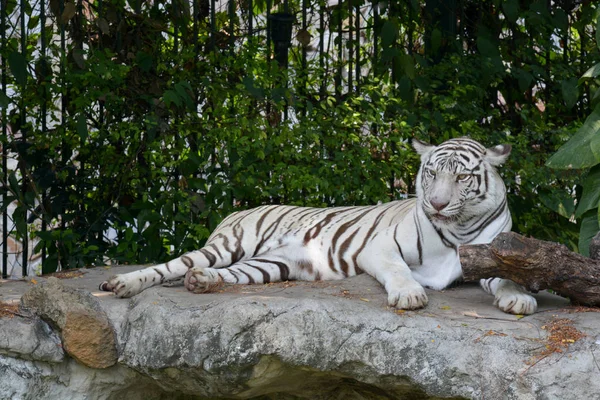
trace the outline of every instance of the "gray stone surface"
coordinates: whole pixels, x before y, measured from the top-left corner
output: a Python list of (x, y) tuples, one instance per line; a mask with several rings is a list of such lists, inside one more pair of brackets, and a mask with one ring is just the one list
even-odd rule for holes
[(42, 282), (33, 285), (22, 295), (20, 303), (23, 310), (28, 313), (33, 314), (47, 322), (60, 333), (63, 348), (69, 355), (85, 365), (94, 368), (106, 368), (116, 364), (118, 356), (115, 333), (111, 323), (98, 301), (89, 291), (79, 289), (64, 285), (61, 280), (53, 276)]
[(0, 318), (0, 354), (22, 358), (56, 363), (64, 360), (64, 354), (59, 336), (50, 327), (47, 323), (37, 318), (27, 318), (15, 317), (11, 319)]
[[(39, 398), (36, 394), (47, 393), (43, 398), (72, 399), (162, 398), (365, 399), (480, 398), (495, 399), (600, 399), (600, 315), (597, 309), (570, 309), (566, 300), (547, 293), (536, 294), (540, 312), (524, 318), (505, 314), (492, 306), (493, 298), (471, 284), (439, 292), (427, 291), (431, 303), (424, 310), (399, 313), (385, 306), (385, 292), (375, 281), (365, 275), (341, 281), (226, 287), (222, 293), (193, 295), (180, 288), (152, 288), (129, 300), (116, 299), (112, 294), (97, 292), (97, 284), (108, 276), (131, 268), (91, 269), (82, 278), (60, 281), (66, 285), (92, 291), (116, 330), (119, 363), (115, 366), (101, 370), (88, 368), (67, 357), (63, 360), (43, 360), (26, 351), (16, 352), (0, 337), (0, 399)], [(563, 319), (572, 320), (572, 327), (587, 336), (573, 342), (565, 342), (562, 353), (545, 353), (552, 324)], [(24, 282), (6, 282), (0, 285), (0, 300), (17, 300), (31, 284)], [(0, 335), (6, 335), (5, 325), (26, 323), (14, 318), (0, 322)]]

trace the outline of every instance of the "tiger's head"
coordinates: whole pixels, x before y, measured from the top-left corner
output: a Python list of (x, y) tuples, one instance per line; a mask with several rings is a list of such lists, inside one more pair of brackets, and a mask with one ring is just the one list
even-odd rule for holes
[(428, 218), (436, 224), (447, 224), (464, 222), (497, 208), (505, 200), (506, 192), (504, 184), (495, 167), (504, 163), (510, 154), (511, 146), (507, 144), (497, 145), (487, 149), (476, 141), (466, 138), (455, 138), (436, 146), (413, 139), (412, 145), (421, 156), (421, 163), (417, 178), (416, 190), (418, 201)]

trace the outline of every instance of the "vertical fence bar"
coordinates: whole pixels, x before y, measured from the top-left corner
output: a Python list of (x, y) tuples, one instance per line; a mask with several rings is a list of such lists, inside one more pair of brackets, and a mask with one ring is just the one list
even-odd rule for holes
[(173, 14), (173, 25), (174, 43), (173, 50), (174, 54), (178, 54), (179, 42), (179, 26), (177, 22), (178, 22), (179, 13), (178, 0), (172, 0)]
[(357, 90), (360, 84), (361, 70), (360, 59), (361, 29), (361, 19), (362, 15), (360, 10), (360, 6), (358, 3), (355, 7), (356, 16), (355, 17), (355, 52), (356, 56), (355, 67), (355, 78)]
[[(78, 211), (83, 217), (85, 214), (85, 193), (83, 176), (85, 178), (85, 163), (86, 159), (82, 156), (78, 157), (79, 161), (79, 165), (77, 168), (77, 175), (82, 178), (76, 180), (76, 190), (78, 194)], [(76, 10), (78, 18), (73, 20), (73, 23), (79, 23), (80, 25), (77, 29), (84, 31), (83, 23), (84, 19), (83, 14), (83, 7), (82, 0), (78, 0)], [(78, 114), (75, 118), (84, 118), (87, 126), (87, 120), (85, 107), (81, 109), (77, 110)], [(83, 56), (83, 41), (86, 39), (76, 40), (75, 46), (81, 53), (82, 58)], [(85, 141), (81, 137), (79, 145), (81, 149), (85, 145)], [(87, 233), (83, 240), (89, 240), (89, 236)], [(135, 36), (139, 38), (139, 35)]]
[(321, 75), (321, 84), (319, 90), (320, 101), (324, 101), (326, 84), (327, 74), (325, 70), (325, 52), (324, 48), (325, 44), (325, 4), (323, 0), (319, 1), (319, 64)]
[(216, 4), (216, 0), (209, 0), (211, 1), (210, 6), (210, 21), (211, 43), (211, 50), (214, 51), (216, 50), (216, 16), (215, 12)]
[(378, 54), (378, 32), (380, 23), (379, 8), (379, 0), (372, 0), (373, 18), (373, 31), (372, 29), (373, 37), (373, 57), (372, 61), (373, 65), (373, 70), (377, 75), (377, 62), (379, 57)]
[(229, 0), (228, 5), (229, 30), (229, 51), (231, 56), (235, 55), (234, 54), (235, 38), (234, 22), (235, 14), (235, 1), (233, 0)]
[[(47, 91), (48, 89), (46, 79), (47, 68), (46, 59), (46, 34), (45, 30), (46, 18), (46, 14), (45, 1), (40, 1), (40, 28), (41, 52), (40, 59), (42, 74), (41, 79), (42, 85), (42, 89), (41, 122), (41, 130), (43, 136), (47, 130)], [(40, 208), (41, 220), (41, 231), (46, 233), (47, 227), (47, 213), (45, 209), (46, 199), (46, 190), (44, 189), (41, 199), (42, 204)], [(47, 254), (46, 253), (46, 246), (43, 246), (41, 255), (42, 271), (43, 273), (43, 266), (45, 262)]]
[(254, 4), (253, 5), (253, 0), (249, 0), (248, 3), (248, 36), (251, 37), (253, 36), (253, 24), (254, 12), (253, 8)]
[[(396, 84), (398, 83), (399, 79), (397, 72), (397, 68), (393, 68), (395, 63), (394, 58), (399, 56), (394, 56), (390, 65), (391, 71), (391, 80)], [(388, 21), (399, 15), (398, 9), (394, 5), (395, 3), (391, 2), (388, 11)], [(391, 44), (394, 48), (398, 49), (398, 34), (394, 39)], [(395, 85), (392, 90), (396, 90), (396, 85)]]
[[(173, 56), (176, 61), (179, 57), (179, 36), (180, 28), (179, 24), (183, 17), (183, 10), (179, 8), (178, 1), (180, 0), (172, 0), (173, 12), (173, 29), (174, 35)], [(176, 146), (179, 141), (178, 129), (180, 121), (179, 117), (179, 113), (176, 112), (173, 121), (175, 128), (173, 135), (175, 144)], [(173, 179), (176, 188), (180, 178), (179, 169), (176, 163), (173, 169)], [(173, 222), (172, 226), (175, 237), (179, 237), (177, 235), (179, 224)], [(173, 209), (174, 215), (177, 215), (179, 211), (179, 207), (176, 201), (173, 204)], [(175, 162), (177, 162), (177, 158), (176, 156)], [(183, 44), (185, 45), (185, 40)]]
[(266, 32), (266, 47), (267, 51), (266, 58), (267, 56), (267, 61), (270, 62), (271, 58), (271, 23), (270, 19), (272, 3), (272, 0), (266, 0), (266, 23), (267, 27)]
[(192, 37), (192, 42), (194, 46), (196, 57), (196, 62), (198, 61), (199, 47), (198, 39), (199, 31), (199, 20), (200, 6), (198, 0), (193, 0), (192, 5), (193, 6), (192, 11), (192, 16), (193, 14), (192, 20), (193, 24), (192, 31), (193, 39)]
[[(67, 102), (65, 90), (66, 84), (66, 49), (65, 26), (62, 18), (58, 18), (60, 19), (59, 27), (60, 31), (60, 64), (59, 73), (61, 85), (60, 84), (61, 104), (61, 114), (60, 118), (61, 122), (61, 127), (65, 128), (66, 122), (66, 114)], [(58, 243), (58, 258), (59, 262), (57, 268), (59, 270), (66, 266), (61, 252), (62, 248), (62, 239), (60, 239)], [(67, 156), (66, 143), (63, 135), (61, 150), (61, 161), (64, 166), (67, 162)], [(66, 227), (65, 217), (66, 210), (64, 206), (61, 206), (60, 217), (60, 226), (61, 232), (64, 232)], [(63, 16), (64, 8), (64, 0), (59, 0), (59, 15)]]
[(348, 57), (347, 64), (348, 72), (347, 89), (350, 94), (353, 90), (352, 86), (353, 84), (353, 59), (354, 55), (353, 38), (353, 10), (352, 1), (348, 0), (348, 39), (347, 43), (348, 49)]
[[(412, 55), (414, 46), (413, 39), (414, 28), (413, 27), (413, 13), (414, 11), (412, 5), (408, 5), (408, 15), (409, 19), (408, 34), (408, 54)], [(464, 7), (461, 7), (461, 12), (464, 12)], [(466, 18), (466, 16), (462, 16), (462, 18)]]
[[(288, 48), (285, 51), (286, 58), (284, 66), (285, 70), (286, 69), (284, 77), (284, 88), (288, 90), (289, 84), (289, 75), (288, 71), (289, 61), (289, 57)], [(289, 102), (286, 95), (286, 99), (284, 104), (283, 121), (287, 121), (289, 117)], [(288, 0), (284, 0), (284, 13), (289, 13), (289, 4)]]
[(337, 29), (338, 41), (338, 45), (337, 70), (335, 78), (335, 93), (336, 99), (338, 102), (341, 98), (342, 67), (343, 53), (343, 36), (342, 27), (343, 23), (342, 14), (342, 4), (338, 4), (337, 8), (338, 16), (338, 25)]
[[(100, 134), (102, 137), (102, 131), (104, 123), (104, 103), (98, 99), (99, 106), (98, 111), (99, 109), (99, 118), (98, 116)], [(98, 18), (104, 18), (104, 13), (103, 0), (98, 0)], [(103, 47), (103, 33), (99, 26), (98, 28), (99, 46), (101, 50)]]
[[(27, 88), (27, 81), (26, 77), (21, 87), (20, 110), (20, 123), (21, 139), (24, 145), (27, 139), (26, 132), (26, 109), (24, 99)], [(26, 40), (27, 40), (25, 19), (26, 13), (25, 8), (26, 2), (25, 0), (21, 0), (20, 4), (21, 40), (21, 48), (22, 56), (26, 59), (27, 45)], [(22, 276), (28, 276), (28, 249), (29, 251), (27, 228), (22, 239)], [(22, 193), (24, 197), (27, 191), (28, 183), (26, 172), (27, 166), (24, 159), (21, 159), (22, 177)], [(25, 226), (27, 226), (28, 213), (25, 208), (24, 216), (25, 222)]]
[[(6, 44), (6, 10), (7, 2), (1, 0), (0, 21), (0, 29), (2, 54), (1, 69), (2, 75), (1, 80), (2, 92), (6, 97), (7, 91), (7, 83)], [(5, 106), (2, 109), (2, 169), (3, 174), (2, 179), (3, 188), (7, 188), (8, 183), (7, 152), (8, 137), (7, 132), (7, 111)], [(8, 210), (5, 209), (2, 214), (2, 231), (3, 235), (2, 248), (2, 278), (8, 278), (8, 272)], [(3, 205), (6, 207), (7, 195), (5, 190), (3, 197)]]
[[(302, 94), (304, 98), (304, 104), (302, 108), (302, 113), (305, 118), (307, 111), (307, 98), (308, 93), (307, 84), (308, 80), (307, 59), (307, 48), (310, 43), (301, 43), (302, 48), (301, 57), (302, 80), (301, 84)], [(307, 7), (308, 8), (307, 0), (302, 0), (302, 19), (301, 23), (302, 29), (306, 37), (310, 37), (308, 35)]]
[[(271, 7), (272, 5), (271, 0), (266, 0), (266, 49), (267, 70), (269, 74), (271, 71), (271, 23), (270, 19), (271, 11)], [(271, 116), (271, 101), (266, 101), (266, 114), (268, 118)]]

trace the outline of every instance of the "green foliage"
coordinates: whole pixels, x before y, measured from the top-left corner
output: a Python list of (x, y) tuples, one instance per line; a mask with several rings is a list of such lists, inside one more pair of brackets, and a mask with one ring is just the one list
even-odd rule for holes
[[(352, 39), (333, 37), (327, 52), (305, 57), (307, 47), (298, 41), (291, 44), (287, 71), (270, 58), (274, 48), (268, 48), (264, 25), (249, 33), (248, 14), (238, 2), (215, 13), (215, 21), (199, 2), (191, 11), (188, 2), (132, 2), (109, 0), (82, 10), (76, 3), (51, 1), (45, 38), (68, 37), (63, 50), (60, 40), (49, 40), (46, 55), (37, 52), (40, 34), (32, 17), (25, 47), (12, 36), (2, 43), (2, 57), (6, 57), (9, 92), (0, 94), (0, 104), (14, 133), (1, 139), (19, 161), (18, 170), (6, 176), (4, 207), (16, 200), (15, 233), (18, 237), (34, 236), (40, 239), (36, 251), (47, 251), (43, 271), (116, 261), (122, 263), (147, 263), (161, 261), (201, 246), (222, 218), (235, 211), (264, 204), (323, 206), (374, 204), (412, 192), (418, 157), (409, 149), (408, 140), (414, 136), (434, 143), (465, 134), (488, 145), (507, 142), (513, 145), (512, 157), (501, 170), (508, 187), (515, 229), (521, 233), (578, 247), (579, 226), (592, 226), (590, 216), (599, 193), (591, 189), (597, 172), (591, 171), (575, 214), (577, 172), (545, 168), (546, 159), (577, 131), (587, 139), (588, 149), (566, 150), (548, 163), (562, 163), (576, 151), (579, 165), (594, 166), (596, 111), (581, 125), (598, 99), (599, 66), (590, 67), (599, 54), (591, 39), (596, 6), (589, 2), (575, 8), (546, 7), (546, 2), (465, 1), (455, 13), (439, 12), (445, 2), (383, 2), (378, 14), (360, 18), (364, 26)], [(348, 3), (324, 13), (325, 28), (348, 31)], [(296, 14), (295, 35), (300, 27), (301, 2), (289, 1), (289, 9)], [(266, 11), (266, 2), (253, 2), (255, 16)], [(318, 26), (309, 26), (309, 33), (317, 39), (322, 34)], [(572, 79), (588, 69), (581, 81)], [(318, 3), (309, 7), (318, 15)]]
[[(588, 172), (581, 181), (582, 193), (575, 211), (575, 216), (582, 219), (578, 246), (580, 251), (584, 255), (589, 255), (589, 245), (591, 240), (600, 230), (599, 224), (600, 220), (600, 104), (596, 104), (594, 110), (574, 136), (565, 144), (547, 161), (546, 165), (556, 169), (578, 169)], [(600, 71), (600, 62), (582, 76), (581, 81), (596, 80), (598, 76), (596, 71)]]

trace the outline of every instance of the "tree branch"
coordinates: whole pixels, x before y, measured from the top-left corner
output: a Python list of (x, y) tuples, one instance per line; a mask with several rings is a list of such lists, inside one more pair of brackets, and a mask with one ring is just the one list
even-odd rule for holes
[[(512, 232), (499, 234), (491, 244), (465, 245), (458, 248), (463, 271), (463, 276), (466, 281), (475, 281), (486, 278), (497, 277), (509, 279), (523, 286), (528, 290), (535, 293), (544, 289), (551, 289), (561, 296), (569, 297), (574, 304), (589, 306), (600, 306), (600, 260), (595, 260), (570, 251), (565, 245), (528, 238)], [(593, 240), (598, 241), (591, 246), (600, 245), (600, 234)], [(591, 248), (591, 254), (596, 254), (595, 248)]]

